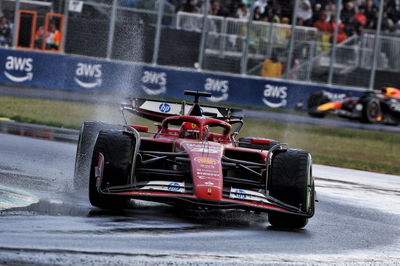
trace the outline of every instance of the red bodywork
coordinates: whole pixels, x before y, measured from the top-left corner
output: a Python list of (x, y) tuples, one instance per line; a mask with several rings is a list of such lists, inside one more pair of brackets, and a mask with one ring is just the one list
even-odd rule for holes
[[(147, 137), (140, 136), (138, 132), (149, 132), (147, 127), (132, 125), (127, 125), (125, 130), (126, 134), (133, 134), (136, 140), (135, 153), (132, 157), (132, 170), (128, 185), (112, 187), (102, 186), (102, 176), (96, 185), (98, 192), (103, 195), (126, 196), (133, 198), (163, 202), (173, 204), (180, 203), (193, 204), (198, 206), (218, 208), (235, 208), (266, 211), (274, 211), (308, 217), (312, 216), (313, 212), (304, 213), (297, 207), (286, 204), (268, 195), (268, 171), (274, 149), (283, 149), (280, 143), (267, 150), (239, 147), (235, 139), (240, 127), (231, 134), (232, 124), (239, 123), (244, 124), (239, 120), (229, 121), (203, 116), (191, 115), (167, 116), (158, 127), (153, 136)], [(253, 138), (250, 143), (256, 145), (264, 145), (271, 144), (270, 140)], [(163, 168), (163, 163), (177, 164), (177, 170), (170, 166)], [(104, 163), (99, 162), (99, 173), (103, 172)], [(192, 110), (196, 108), (200, 109), (195, 100), (195, 105)], [(233, 176), (229, 171), (234, 172)], [(182, 175), (182, 179), (177, 178)]]
[[(247, 196), (241, 195), (239, 191), (236, 197), (224, 197), (223, 177), (223, 163), (222, 159), (226, 151), (232, 150), (250, 153), (257, 153), (260, 159), (259, 164), (266, 164), (268, 151), (236, 147), (233, 143), (235, 142), (234, 136), (229, 134), (232, 126), (228, 123), (218, 119), (193, 116), (174, 116), (164, 119), (164, 120), (153, 137), (142, 137), (140, 141), (145, 141), (157, 143), (172, 143), (174, 147), (172, 151), (177, 153), (181, 152), (187, 154), (190, 162), (190, 167), (193, 184), (193, 193), (184, 193), (176, 191), (163, 191), (155, 189), (151, 189), (123, 191), (114, 194), (127, 195), (137, 198), (168, 202), (167, 198), (172, 201), (181, 200), (192, 202), (197, 202), (200, 206), (202, 201), (208, 206), (221, 207), (228, 206), (241, 207), (247, 209), (273, 210), (274, 211), (291, 213), (294, 211), (267, 203), (266, 197), (262, 202), (245, 200)], [(143, 132), (147, 132), (147, 127), (132, 125), (128, 126)], [(221, 133), (210, 132), (210, 128), (215, 126), (223, 128)], [(196, 131), (196, 135), (187, 136), (183, 134), (191, 128)], [(267, 144), (265, 140), (254, 139), (253, 144)], [(183, 124), (180, 128), (170, 128), (171, 124), (177, 124), (178, 122)], [(189, 126), (191, 122), (194, 126)]]

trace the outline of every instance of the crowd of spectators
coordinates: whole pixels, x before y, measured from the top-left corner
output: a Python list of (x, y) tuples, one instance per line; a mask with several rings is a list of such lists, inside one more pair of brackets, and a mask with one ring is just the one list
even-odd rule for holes
[[(342, 0), (342, 7), (339, 22), (339, 30), (340, 40), (354, 34), (360, 34), (366, 29), (375, 30), (379, 15), (379, 4), (380, 0)], [(336, 15), (336, 0), (298, 0), (297, 17), (296, 25), (315, 27), (325, 33), (332, 33), (336, 24), (335, 13)], [(294, 9), (294, 0), (287, 1), (269, 0), (256, 0), (255, 5), (253, 18), (256, 20), (278, 23), (282, 23), (288, 20), (291, 24), (292, 13)], [(211, 0), (210, 8), (208, 12), (210, 15), (248, 19), (250, 10), (250, 0)], [(383, 13), (382, 28), (382, 32), (393, 32), (400, 31), (400, 0), (385, 0)], [(203, 13), (205, 6), (205, 0), (168, 0), (175, 12), (182, 11), (196, 13)]]
[(6, 16), (2, 16), (1, 18), (0, 16), (0, 47), (10, 47), (12, 43), (12, 25), (9, 20)]
[(0, 11), (0, 47), (9, 47), (12, 45), (12, 41), (13, 17), (12, 11), (8, 9), (4, 9)]

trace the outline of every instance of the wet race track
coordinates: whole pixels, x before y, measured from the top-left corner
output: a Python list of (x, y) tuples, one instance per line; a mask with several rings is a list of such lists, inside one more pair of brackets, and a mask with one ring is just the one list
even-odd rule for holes
[(86, 193), (71, 190), (76, 145), (9, 135), (0, 134), (0, 210), (0, 264), (142, 264), (196, 265), (275, 264), (348, 263), (371, 264), (400, 264), (400, 177), (314, 165), (318, 197), (317, 212), (304, 230), (288, 231), (275, 229), (268, 226), (267, 215), (233, 211), (204, 212), (179, 210), (166, 205), (137, 201), (132, 208), (121, 212), (103, 211), (90, 206)]

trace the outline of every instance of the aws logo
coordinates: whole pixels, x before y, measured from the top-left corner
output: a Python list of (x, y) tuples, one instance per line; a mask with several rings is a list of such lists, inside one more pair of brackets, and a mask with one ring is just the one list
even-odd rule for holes
[(82, 87), (87, 89), (91, 89), (102, 85), (102, 65), (100, 64), (94, 64), (78, 63), (76, 68), (74, 80), (78, 85)]
[(144, 71), (141, 79), (142, 83), (142, 89), (149, 95), (159, 95), (165, 93), (167, 90), (166, 86), (167, 84), (167, 74), (164, 72)]
[(7, 56), (6, 60), (5, 67), (4, 75), (10, 80), (14, 82), (18, 82), (19, 83), (31, 80), (33, 79), (33, 59), (31, 58), (17, 57), (11, 56)]
[(286, 106), (287, 102), (287, 87), (285, 86), (275, 86), (267, 84), (265, 87), (263, 95), (263, 99), (262, 99), (265, 105), (272, 108), (278, 108)]
[[(229, 93), (229, 82), (228, 80), (224, 80), (209, 78), (207, 78), (204, 87), (205, 90), (213, 93), (212, 97), (208, 98), (211, 102), (216, 102), (225, 101), (227, 100), (229, 96), (228, 91)], [(220, 96), (214, 96), (214, 92), (215, 93)]]

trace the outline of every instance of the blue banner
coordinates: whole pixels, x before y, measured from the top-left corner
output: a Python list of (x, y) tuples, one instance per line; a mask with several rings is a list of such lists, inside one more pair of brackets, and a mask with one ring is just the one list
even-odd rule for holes
[(224, 102), (255, 106), (274, 108), (292, 109), (302, 104), (306, 104), (308, 96), (313, 92), (324, 91), (331, 94), (332, 98), (344, 98), (346, 94), (361, 95), (362, 91), (354, 89), (290, 82), (259, 77), (246, 77), (238, 75), (217, 74), (206, 72), (193, 71), (168, 67), (161, 67), (138, 63), (121, 62), (49, 53), (4, 49), (0, 49), (0, 82), (19, 84), (66, 90), (97, 91), (110, 91), (129, 96), (153, 96), (183, 98), (183, 90), (192, 90), (207, 91), (212, 93), (212, 97), (206, 100), (213, 102)]

